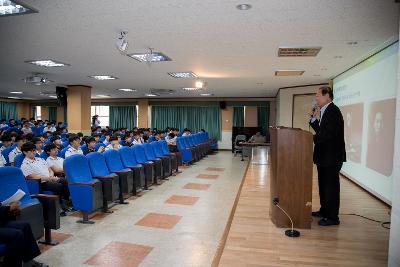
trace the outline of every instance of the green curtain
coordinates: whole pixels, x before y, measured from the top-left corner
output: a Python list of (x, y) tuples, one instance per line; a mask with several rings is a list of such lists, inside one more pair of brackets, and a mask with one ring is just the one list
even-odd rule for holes
[(16, 103), (10, 102), (6, 102), (0, 101), (0, 119), (7, 119), (5, 120), (13, 119), (17, 119), (17, 110)]
[(269, 135), (269, 104), (268, 102), (266, 106), (258, 107), (257, 108), (257, 123), (258, 127), (261, 127), (263, 132), (263, 135)]
[(111, 128), (125, 128), (131, 129), (137, 125), (136, 118), (137, 120), (136, 107), (137, 106), (110, 106), (109, 113), (110, 111), (110, 118), (109, 123)]
[(56, 121), (57, 119), (57, 107), (48, 107), (48, 113), (50, 115), (48, 115), (50, 123), (52, 121)]
[(244, 107), (234, 107), (233, 110), (233, 115), (232, 126), (235, 127), (243, 127), (244, 125)]
[(221, 112), (219, 106), (152, 106), (151, 117), (151, 122), (152, 128), (165, 129), (168, 127), (173, 127), (181, 129), (188, 128), (193, 132), (199, 132), (202, 128), (209, 133), (210, 138), (221, 140)]

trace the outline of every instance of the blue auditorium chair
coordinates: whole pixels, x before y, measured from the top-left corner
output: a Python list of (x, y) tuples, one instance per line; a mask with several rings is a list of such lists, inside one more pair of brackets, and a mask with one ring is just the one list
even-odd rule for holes
[(89, 220), (89, 213), (93, 212), (101, 208), (103, 204), (103, 198), (102, 185), (100, 181), (96, 179), (93, 179), (90, 169), (88, 160), (85, 156), (76, 154), (69, 157), (64, 161), (64, 172), (65, 172), (72, 201), (74, 208), (82, 212), (83, 218), (77, 221), (78, 223), (93, 224), (94, 222)]
[(161, 146), (161, 142), (160, 144), (159, 141), (153, 141), (155, 142), (151, 142), (150, 145), (152, 147), (153, 151), (154, 154), (157, 158), (162, 160), (163, 171), (163, 175), (164, 179), (171, 175), (172, 175), (171, 160), (172, 159), (168, 156), (164, 155), (163, 154)]
[(16, 146), (16, 144), (12, 144), (10, 147), (6, 148), (1, 152), (3, 156), (6, 161), (6, 166), (10, 166), (9, 159), (9, 154)]
[(179, 152), (174, 152), (174, 153), (169, 151), (167, 142), (163, 140), (161, 140), (160, 142), (159, 140), (161, 152), (165, 156), (169, 156), (171, 160), (171, 167), (173, 171), (174, 169), (176, 174), (177, 173), (179, 172), (178, 166), (181, 166), (181, 156)]
[(103, 196), (103, 212), (108, 212), (108, 202), (112, 202), (119, 199), (120, 186), (119, 177), (118, 175), (109, 171), (104, 157), (101, 153), (97, 152), (92, 152), (94, 153), (90, 153), (85, 157), (88, 159), (89, 163), (90, 170), (93, 178), (100, 180), (102, 184)]
[(121, 160), (125, 168), (128, 168), (132, 170), (133, 174), (134, 180), (133, 179), (134, 184), (132, 193), (136, 194), (137, 190), (141, 190), (145, 185), (145, 183), (144, 166), (140, 164), (136, 161), (136, 158), (134, 153), (131, 147), (126, 146), (122, 147), (118, 150), (120, 154)]
[(108, 146), (103, 143), (96, 143), (95, 148), (96, 152), (101, 146), (104, 147)]
[(131, 148), (135, 157), (136, 161), (140, 164), (144, 166), (145, 182), (144, 190), (149, 190), (149, 186), (153, 183), (155, 176), (154, 168), (155, 164), (154, 162), (150, 161), (148, 161), (145, 155), (144, 146), (143, 144), (138, 144), (131, 147)]
[(176, 140), (177, 147), (179, 151), (182, 155), (182, 159), (183, 163), (188, 164), (190, 164), (192, 161), (193, 163), (193, 154), (191, 150), (187, 148), (182, 138), (183, 137), (177, 137)]
[(129, 169), (124, 167), (118, 150), (111, 149), (106, 151), (102, 154), (104, 155), (107, 166), (110, 172), (116, 173), (119, 177), (120, 181), (120, 187), (119, 204), (127, 204), (129, 203), (124, 201), (124, 194), (126, 194), (126, 198), (129, 198), (131, 193), (133, 190), (133, 172)]
[(44, 244), (55, 245), (58, 243), (52, 241), (51, 234), (51, 229), (59, 229), (60, 225), (59, 208), (60, 210), (58, 196), (54, 195), (37, 194), (31, 195), (27, 186), (24, 175), (20, 169), (16, 167), (2, 167), (0, 170), (0, 201), (4, 201), (14, 194), (19, 189), (25, 192), (24, 196), (20, 201), (20, 205), (21, 213), (17, 220), (25, 221), (29, 223), (32, 229), (33, 234), (36, 239), (42, 238), (44, 233), (45, 239), (39, 242)]
[(143, 143), (144, 152), (145, 158), (146, 156), (147, 161), (151, 161), (154, 162), (154, 168), (155, 172), (154, 179), (153, 183), (158, 184), (159, 184), (159, 179), (162, 179), (163, 177), (163, 171), (162, 160), (157, 158), (154, 154), (153, 150), (150, 144), (148, 143), (144, 144)]

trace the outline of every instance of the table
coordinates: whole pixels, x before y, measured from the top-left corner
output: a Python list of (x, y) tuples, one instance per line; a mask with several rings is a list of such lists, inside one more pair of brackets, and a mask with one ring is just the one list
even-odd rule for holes
[[(268, 153), (265, 153), (266, 147), (270, 147), (270, 143), (257, 143), (247, 142), (244, 142), (240, 143), (242, 146), (242, 157), (241, 161), (244, 161), (245, 148), (250, 148), (251, 150), (251, 155), (250, 159), (252, 160), (252, 164), (265, 165), (268, 163)], [(259, 151), (258, 147), (262, 147), (263, 151)], [(254, 148), (257, 148), (256, 154), (254, 150)]]

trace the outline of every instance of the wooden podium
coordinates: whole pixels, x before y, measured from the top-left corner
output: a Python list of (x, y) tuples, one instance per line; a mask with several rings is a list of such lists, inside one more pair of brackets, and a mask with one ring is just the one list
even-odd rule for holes
[(290, 219), (274, 204), (274, 199), (278, 198), (279, 206), (285, 210), (292, 218), (295, 228), (306, 229), (310, 229), (312, 219), (311, 215), (312, 209), (312, 186), (313, 164), (312, 156), (313, 152), (313, 137), (312, 133), (299, 129), (280, 127), (270, 127), (271, 143), (271, 151), (270, 200), (270, 214), (272, 222), (278, 227), (291, 227)]

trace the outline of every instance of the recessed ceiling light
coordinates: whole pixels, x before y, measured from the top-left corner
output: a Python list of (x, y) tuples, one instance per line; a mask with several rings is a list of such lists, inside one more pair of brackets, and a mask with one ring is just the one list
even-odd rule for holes
[(277, 70), (279, 71), (275, 71), (275, 76), (300, 76), (306, 71), (300, 70)]
[(199, 95), (204, 96), (211, 96), (214, 94), (208, 93), (202, 93)]
[(134, 92), (138, 90), (134, 89), (126, 88), (122, 88), (120, 89), (116, 89), (119, 91), (130, 92)]
[(172, 61), (172, 59), (160, 52), (155, 52), (151, 53), (136, 53), (128, 54), (128, 56), (140, 62), (157, 62), (168, 61)]
[(247, 10), (251, 9), (252, 6), (249, 4), (240, 4), (236, 6), (237, 9), (242, 10)]
[(15, 97), (11, 96), (7, 98), (12, 99), (21, 99), (23, 98), (17, 97)]
[(207, 85), (206, 84), (204, 81), (200, 80), (196, 80), (195, 85), (196, 88), (203, 88)]
[(111, 95), (98, 94), (100, 95), (96, 95), (96, 97), (105, 98), (111, 97)]
[(159, 96), (157, 94), (151, 93), (146, 93), (145, 96), (150, 97), (154, 97)]
[(53, 95), (49, 95), (50, 98), (57, 98), (57, 96)]
[(278, 57), (316, 57), (322, 48), (323, 47), (316, 46), (316, 47), (296, 46), (283, 46), (278, 48)]
[(0, 16), (20, 15), (24, 14), (33, 13), (37, 13), (38, 11), (30, 7), (25, 4), (20, 3), (19, 1), (7, 0), (0, 0)]
[(114, 80), (119, 78), (113, 76), (107, 75), (92, 75), (87, 77), (93, 78), (97, 80)]
[(29, 63), (35, 65), (45, 67), (58, 67), (71, 66), (68, 64), (64, 63), (49, 59), (45, 59), (47, 60), (35, 60), (25, 61), (25, 63)]
[(187, 91), (193, 91), (200, 90), (203, 88), (190, 87), (181, 88), (184, 90)]
[(8, 93), (15, 94), (23, 94), (23, 92), (19, 91), (13, 91)]
[(194, 73), (190, 71), (186, 72), (168, 72), (169, 75), (175, 78), (197, 78), (197, 75)]

